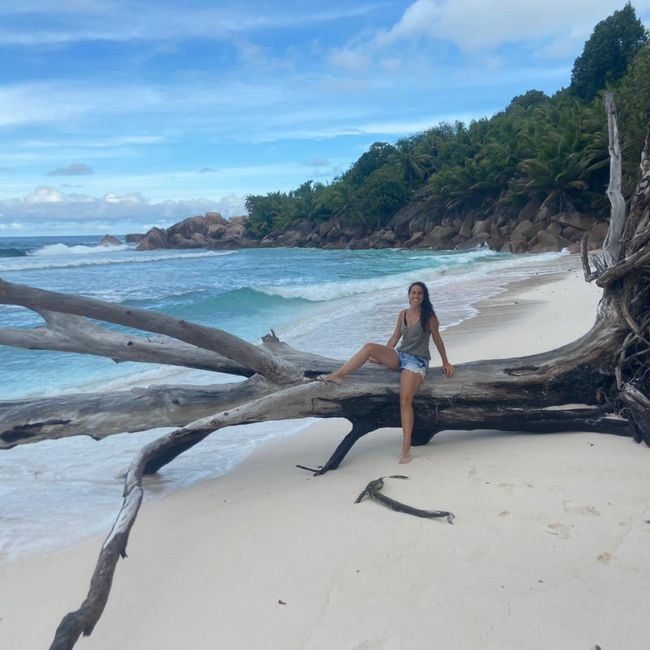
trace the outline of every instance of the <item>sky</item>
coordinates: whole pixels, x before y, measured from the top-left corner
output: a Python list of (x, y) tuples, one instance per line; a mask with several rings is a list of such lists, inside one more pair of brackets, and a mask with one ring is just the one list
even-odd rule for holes
[[(373, 142), (394, 142), (446, 121), (470, 121), (502, 111), (513, 97), (534, 88), (550, 94), (569, 85), (572, 66), (597, 22), (624, 6), (623, 0), (421, 0), (407, 1), (213, 0), (3, 0), (0, 11), (0, 237), (141, 232), (215, 209), (225, 216), (244, 214), (245, 195), (292, 190), (309, 179), (326, 184), (346, 170)], [(645, 26), (650, 25), (650, 0), (632, 2)]]

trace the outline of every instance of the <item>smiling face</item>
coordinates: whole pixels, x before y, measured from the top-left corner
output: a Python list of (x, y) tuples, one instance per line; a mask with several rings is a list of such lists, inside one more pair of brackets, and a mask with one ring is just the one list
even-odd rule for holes
[(409, 304), (414, 307), (417, 307), (421, 305), (424, 298), (424, 292), (421, 286), (415, 284), (410, 288), (408, 296), (409, 300)]

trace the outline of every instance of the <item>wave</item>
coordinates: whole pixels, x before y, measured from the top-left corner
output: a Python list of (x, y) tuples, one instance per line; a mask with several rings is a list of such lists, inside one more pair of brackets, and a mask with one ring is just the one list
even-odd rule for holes
[(201, 323), (214, 324), (226, 322), (232, 323), (237, 321), (248, 322), (254, 322), (256, 316), (272, 312), (277, 315), (286, 314), (286, 309), (300, 308), (305, 302), (266, 293), (258, 288), (248, 287), (242, 287), (223, 292), (200, 300), (179, 306), (174, 312), (177, 317)]
[[(403, 288), (407, 284), (414, 281), (421, 281), (433, 285), (448, 282), (450, 278), (473, 271), (494, 272), (499, 268), (517, 267), (532, 261), (533, 257), (515, 256), (497, 253), (488, 249), (476, 249), (465, 253), (442, 255), (436, 259), (437, 265), (381, 276), (356, 280), (338, 281), (299, 285), (256, 287), (256, 291), (272, 296), (276, 296), (288, 299), (300, 299), (316, 302), (325, 302), (367, 293), (372, 293)], [(534, 257), (540, 261), (553, 259), (566, 253), (545, 253)]]
[[(152, 257), (143, 252), (133, 256), (109, 258), (102, 257), (98, 258), (93, 257), (74, 260), (56, 260), (31, 261), (27, 263), (8, 263), (0, 264), (0, 271), (13, 271), (53, 269), (105, 265), (152, 263), (183, 259), (192, 259), (210, 257), (218, 257), (237, 253), (237, 251), (206, 251), (199, 253), (179, 253), (159, 255)], [(30, 261), (34, 257), (30, 255)]]
[(27, 251), (22, 249), (12, 248), (0, 248), (0, 257), (22, 257), (27, 255)]
[(97, 245), (93, 246), (81, 245), (75, 245), (71, 246), (61, 243), (47, 245), (28, 253), (31, 256), (39, 256), (72, 255), (105, 254), (112, 253), (132, 249), (128, 244), (123, 244), (111, 246), (105, 246)]

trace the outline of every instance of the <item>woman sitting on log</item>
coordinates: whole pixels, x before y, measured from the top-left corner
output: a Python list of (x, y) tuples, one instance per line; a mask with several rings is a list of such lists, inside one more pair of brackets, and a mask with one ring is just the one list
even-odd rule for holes
[[(430, 300), (428, 288), (421, 282), (413, 282), (408, 290), (409, 307), (399, 313), (395, 329), (387, 344), (367, 343), (341, 367), (330, 375), (321, 375), (316, 379), (339, 384), (346, 375), (359, 368), (369, 360), (392, 369), (398, 369), (402, 371), (400, 379), (400, 411), (403, 434), (402, 452), (399, 463), (408, 463), (411, 459), (411, 439), (414, 421), (413, 398), (425, 375), (430, 361), (429, 344), (429, 334), (433, 340), (442, 360), (442, 372), (450, 378), (454, 372), (454, 367), (447, 359), (445, 347), (439, 332), (439, 322)], [(396, 350), (395, 346), (402, 339), (400, 347)]]

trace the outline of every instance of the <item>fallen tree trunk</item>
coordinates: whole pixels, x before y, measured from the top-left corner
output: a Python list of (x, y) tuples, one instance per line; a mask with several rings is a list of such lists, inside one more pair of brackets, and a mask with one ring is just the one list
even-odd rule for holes
[[(105, 605), (117, 559), (125, 554), (128, 536), (142, 499), (142, 475), (159, 469), (216, 430), (228, 425), (309, 417), (345, 417), (353, 424), (351, 431), (316, 475), (336, 469), (357, 440), (380, 427), (399, 426), (399, 373), (380, 368), (365, 368), (349, 376), (341, 386), (311, 380), (317, 375), (335, 369), (339, 361), (293, 349), (270, 335), (257, 347), (224, 331), (177, 320), (167, 315), (0, 281), (0, 304), (20, 305), (43, 315), (48, 326), (30, 332), (0, 331), (0, 342), (46, 348), (56, 345), (74, 352), (93, 353), (91, 342), (102, 337), (83, 318), (127, 326), (168, 338), (149, 341), (119, 334), (96, 353), (159, 361), (169, 354), (168, 362), (195, 367), (198, 360), (211, 370), (251, 377), (235, 384), (201, 387), (161, 387), (92, 395), (72, 395), (59, 398), (0, 402), (0, 449), (81, 433), (98, 439), (117, 433), (168, 425), (180, 427), (146, 446), (134, 460), (126, 478), (123, 507), (113, 529), (102, 549), (88, 597), (79, 610), (64, 617), (51, 647), (71, 649), (81, 633), (90, 634)], [(459, 365), (453, 378), (442, 378), (432, 369), (415, 398), (416, 419), (413, 444), (425, 444), (440, 430), (494, 429), (546, 433), (581, 430), (629, 436), (650, 446), (650, 255), (650, 144), (647, 138), (642, 161), (642, 177), (621, 237), (613, 235), (617, 251), (615, 263), (592, 274), (604, 291), (592, 329), (577, 341), (553, 351), (521, 358), (480, 361)]]
[(258, 376), (245, 381), (211, 386), (156, 386), (109, 393), (72, 394), (53, 397), (0, 402), (0, 450), (9, 449), (17, 445), (80, 435), (87, 435), (98, 440), (117, 433), (142, 431), (157, 427), (178, 427), (200, 418), (274, 391), (277, 387)]

